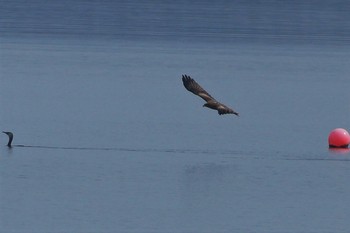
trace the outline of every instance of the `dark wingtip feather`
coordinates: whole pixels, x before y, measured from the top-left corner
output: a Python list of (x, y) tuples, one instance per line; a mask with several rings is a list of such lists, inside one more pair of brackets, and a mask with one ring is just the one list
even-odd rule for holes
[(183, 77), (182, 78), (183, 82), (187, 82), (194, 79), (191, 78), (191, 77), (185, 74), (181, 76)]
[(182, 78), (183, 84), (187, 90), (189, 90), (189, 86), (194, 80), (189, 76), (185, 74), (186, 75), (182, 75)]

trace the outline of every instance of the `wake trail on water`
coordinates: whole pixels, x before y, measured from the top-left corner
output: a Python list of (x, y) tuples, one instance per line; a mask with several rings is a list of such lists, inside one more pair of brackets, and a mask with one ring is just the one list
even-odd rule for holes
[[(163, 153), (194, 154), (217, 154), (238, 155), (243, 155), (241, 154), (245, 152), (239, 151), (222, 151), (193, 149), (172, 149), (144, 148), (136, 148), (114, 147), (80, 147), (68, 146), (70, 147), (64, 146), (55, 146), (35, 145), (13, 145), (9, 148), (35, 148), (40, 149), (63, 150), (75, 150), (98, 151), (114, 151), (137, 152), (148, 152)], [(247, 152), (244, 153), (247, 154)]]

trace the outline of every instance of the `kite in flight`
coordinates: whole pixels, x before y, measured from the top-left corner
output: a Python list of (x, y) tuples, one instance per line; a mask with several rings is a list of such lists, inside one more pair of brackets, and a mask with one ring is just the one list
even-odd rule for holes
[(234, 114), (238, 116), (240, 115), (232, 109), (214, 99), (210, 94), (206, 91), (193, 79), (190, 76), (186, 75), (182, 75), (182, 78), (183, 84), (187, 90), (200, 97), (206, 101), (206, 102), (203, 106), (203, 107), (207, 107), (212, 109), (217, 110), (219, 115), (228, 114)]

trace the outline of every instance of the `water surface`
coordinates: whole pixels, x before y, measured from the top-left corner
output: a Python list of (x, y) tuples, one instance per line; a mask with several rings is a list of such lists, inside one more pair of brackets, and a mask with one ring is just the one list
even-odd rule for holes
[[(15, 132), (14, 148), (0, 147), (0, 231), (6, 232), (345, 232), (350, 226), (347, 217), (350, 213), (347, 207), (350, 191), (347, 181), (349, 174), (349, 153), (345, 151), (328, 151), (327, 134), (335, 127), (349, 128), (349, 55), (346, 2), (338, 1), (331, 4), (326, 1), (316, 6), (299, 2), (290, 9), (273, 1), (249, 4), (241, 2), (225, 7), (224, 3), (216, 5), (209, 3), (163, 2), (157, 6), (132, 3), (70, 3), (63, 1), (56, 3), (37, 1), (32, 2), (10, 1), (2, 8), (1, 21), (2, 28), (0, 61), (1, 129)], [(241, 116), (220, 116), (214, 111), (202, 107), (203, 100), (186, 91), (181, 82), (181, 74), (189, 74), (218, 100), (234, 108)], [(1, 141), (6, 144), (7, 136), (2, 134)]]

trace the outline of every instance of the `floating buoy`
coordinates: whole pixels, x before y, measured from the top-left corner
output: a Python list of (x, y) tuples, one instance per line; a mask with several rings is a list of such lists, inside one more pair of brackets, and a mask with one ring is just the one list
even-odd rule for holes
[(329, 148), (348, 148), (348, 147), (350, 143), (350, 136), (348, 132), (345, 129), (341, 128), (336, 128), (330, 132), (328, 139), (329, 144)]

